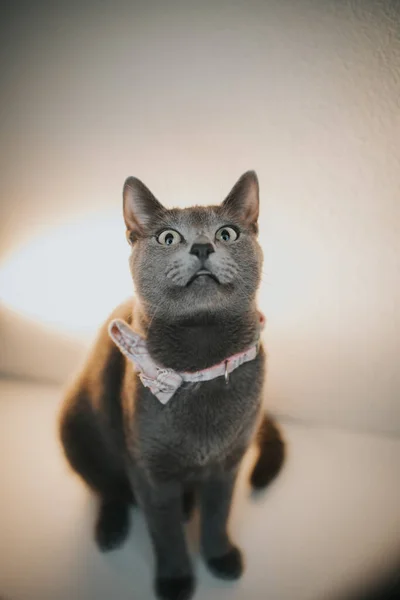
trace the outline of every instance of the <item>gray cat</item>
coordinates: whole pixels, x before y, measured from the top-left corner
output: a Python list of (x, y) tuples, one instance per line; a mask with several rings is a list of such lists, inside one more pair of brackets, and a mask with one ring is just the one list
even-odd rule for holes
[(95, 533), (97, 543), (102, 550), (109, 550), (121, 545), (129, 533), (129, 505), (135, 502), (144, 510), (156, 558), (155, 591), (161, 600), (185, 600), (192, 596), (195, 580), (185, 538), (183, 522), (198, 501), (201, 513), (201, 550), (208, 567), (218, 577), (233, 579), (240, 577), (243, 569), (243, 556), (228, 534), (227, 525), (235, 481), (242, 458), (252, 441), (258, 446), (259, 455), (251, 476), (252, 487), (264, 488), (279, 473), (284, 457), (284, 445), (277, 426), (262, 410), (262, 391), (266, 357), (259, 341), (261, 320), (255, 301), (262, 265), (262, 253), (256, 237), (259, 203), (258, 181), (255, 172), (246, 172), (220, 206), (166, 210), (139, 179), (129, 177), (124, 184), (123, 207), (128, 239), (132, 246), (130, 266), (136, 289), (136, 299), (118, 307), (104, 326), (83, 370), (65, 400), (60, 419), (60, 433), (67, 460), (98, 496), (100, 504)]

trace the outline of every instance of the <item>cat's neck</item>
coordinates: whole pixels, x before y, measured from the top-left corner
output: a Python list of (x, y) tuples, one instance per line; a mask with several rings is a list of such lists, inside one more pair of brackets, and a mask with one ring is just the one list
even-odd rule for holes
[(223, 312), (214, 314), (210, 313), (194, 315), (190, 318), (178, 319), (173, 321), (155, 316), (150, 319), (142, 310), (139, 317), (141, 333), (146, 338), (149, 351), (154, 360), (165, 367), (180, 371), (194, 371), (206, 368), (218, 363), (231, 356), (248, 348), (258, 339), (260, 325), (259, 314), (254, 304), (241, 314), (230, 314)]

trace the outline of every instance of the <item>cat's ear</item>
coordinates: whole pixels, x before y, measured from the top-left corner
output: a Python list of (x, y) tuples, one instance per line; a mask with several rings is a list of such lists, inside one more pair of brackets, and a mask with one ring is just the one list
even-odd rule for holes
[(258, 179), (255, 171), (246, 171), (236, 183), (222, 204), (227, 211), (256, 231), (257, 229), (257, 222), (259, 214), (259, 188)]
[(165, 208), (161, 204), (144, 184), (138, 179), (134, 177), (130, 177), (125, 180), (123, 191), (123, 211), (124, 219), (127, 230), (127, 238), (131, 243), (139, 236), (143, 234), (150, 223), (155, 217), (160, 215), (165, 212)]

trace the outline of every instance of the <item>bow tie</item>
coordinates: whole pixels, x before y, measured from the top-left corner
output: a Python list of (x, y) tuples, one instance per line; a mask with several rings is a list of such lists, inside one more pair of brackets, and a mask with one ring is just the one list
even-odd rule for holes
[[(146, 341), (138, 334), (124, 321), (120, 319), (114, 319), (109, 324), (108, 331), (111, 338), (123, 354), (133, 363), (135, 370), (139, 374), (142, 384), (152, 392), (162, 404), (166, 404), (183, 382), (193, 383), (207, 381), (223, 376), (227, 384), (230, 373), (246, 362), (254, 360), (258, 353), (259, 347), (259, 341), (255, 342), (251, 347), (244, 351), (231, 356), (212, 367), (194, 372), (177, 372), (172, 369), (162, 368), (155, 363), (148, 352)], [(265, 318), (260, 312), (260, 330), (264, 327)]]

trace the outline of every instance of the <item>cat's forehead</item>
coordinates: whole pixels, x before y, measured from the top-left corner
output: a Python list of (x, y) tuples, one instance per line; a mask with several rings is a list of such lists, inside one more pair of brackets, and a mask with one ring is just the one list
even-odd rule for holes
[(164, 224), (174, 226), (181, 229), (191, 229), (201, 231), (216, 227), (222, 223), (223, 219), (223, 212), (219, 206), (195, 206), (181, 209), (173, 209), (166, 211), (164, 219), (169, 222)]

